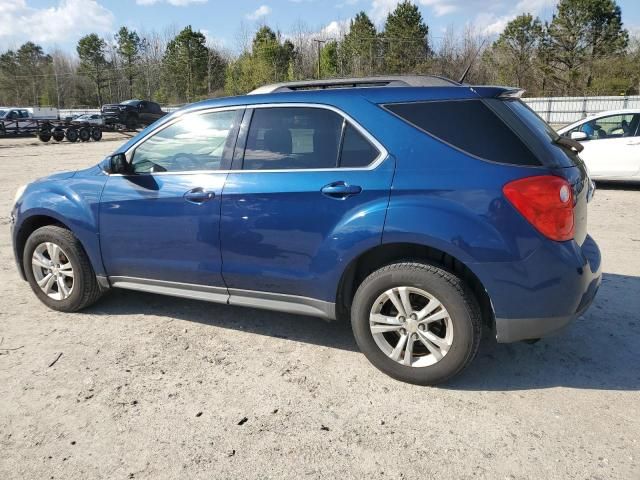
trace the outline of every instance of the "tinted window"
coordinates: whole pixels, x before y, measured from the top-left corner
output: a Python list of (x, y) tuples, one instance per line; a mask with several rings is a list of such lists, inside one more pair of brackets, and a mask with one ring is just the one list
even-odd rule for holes
[(380, 152), (354, 127), (350, 124), (347, 124), (344, 133), (340, 162), (340, 167), (365, 167), (372, 163), (378, 156)]
[(386, 108), (420, 129), (464, 151), (481, 158), (500, 163), (523, 165), (540, 165), (540, 163), (513, 131), (480, 100), (463, 100), (461, 101), (437, 101), (386, 105)]
[(204, 114), (194, 114), (188, 115), (170, 126), (161, 130), (136, 148), (132, 163), (135, 173), (172, 172), (206, 170), (220, 170), (223, 158), (229, 158), (233, 144), (235, 127), (241, 117), (241, 111), (224, 111)]
[(330, 110), (318, 108), (292, 107), (260, 108), (254, 111), (248, 134), (244, 157), (243, 170), (336, 168), (338, 159), (338, 151), (343, 118)]

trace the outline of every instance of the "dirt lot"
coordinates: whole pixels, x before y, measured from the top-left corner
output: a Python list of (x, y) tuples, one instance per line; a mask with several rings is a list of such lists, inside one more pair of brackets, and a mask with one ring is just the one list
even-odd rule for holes
[(87, 144), (42, 144), (33, 140), (0, 140), (0, 265), (3, 289), (0, 310), (0, 479), (87, 478), (343, 478), (640, 479), (640, 189), (600, 187), (590, 210), (590, 231), (603, 249), (605, 278), (595, 305), (563, 335), (535, 344), (498, 345), (487, 337), (474, 364), (452, 384), (442, 388), (425, 388), (398, 383), (375, 370), (357, 350), (348, 326), (303, 317), (116, 290), (86, 312), (70, 315), (53, 312), (41, 305), (17, 274), (11, 252), (8, 215), (15, 190), (25, 182), (51, 172), (93, 165), (118, 145), (119, 139)]

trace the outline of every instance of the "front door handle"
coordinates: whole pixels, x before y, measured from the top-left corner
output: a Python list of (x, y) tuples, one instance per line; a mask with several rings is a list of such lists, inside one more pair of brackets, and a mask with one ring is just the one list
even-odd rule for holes
[(325, 186), (320, 191), (325, 195), (331, 198), (340, 199), (344, 199), (350, 196), (358, 194), (363, 190), (360, 186), (347, 184), (346, 182), (341, 181), (337, 182), (334, 182)]
[(186, 192), (184, 195), (185, 200), (193, 203), (200, 204), (210, 200), (215, 197), (215, 193), (203, 189), (199, 187)]

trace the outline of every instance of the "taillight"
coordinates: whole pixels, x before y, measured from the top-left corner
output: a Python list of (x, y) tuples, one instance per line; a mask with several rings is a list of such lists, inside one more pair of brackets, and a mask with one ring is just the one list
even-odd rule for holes
[(512, 205), (541, 233), (552, 240), (561, 241), (571, 240), (574, 236), (573, 194), (570, 184), (565, 180), (556, 176), (545, 175), (524, 178), (510, 182), (503, 187), (503, 193)]

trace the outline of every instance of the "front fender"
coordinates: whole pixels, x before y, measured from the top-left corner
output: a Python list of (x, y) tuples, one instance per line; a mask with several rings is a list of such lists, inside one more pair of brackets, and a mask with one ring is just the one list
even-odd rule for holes
[[(24, 229), (33, 225), (37, 217), (48, 217), (68, 227), (82, 244), (97, 275), (104, 275), (104, 268), (101, 260), (98, 227), (99, 204), (100, 196), (106, 179), (102, 174), (83, 177), (77, 176), (67, 179), (55, 179), (36, 182), (29, 185), (14, 208), (13, 213), (14, 221), (13, 236), (14, 248), (18, 259), (22, 259), (22, 252), (18, 250), (18, 244), (25, 233)], [(39, 220), (35, 224), (42, 224)]]

